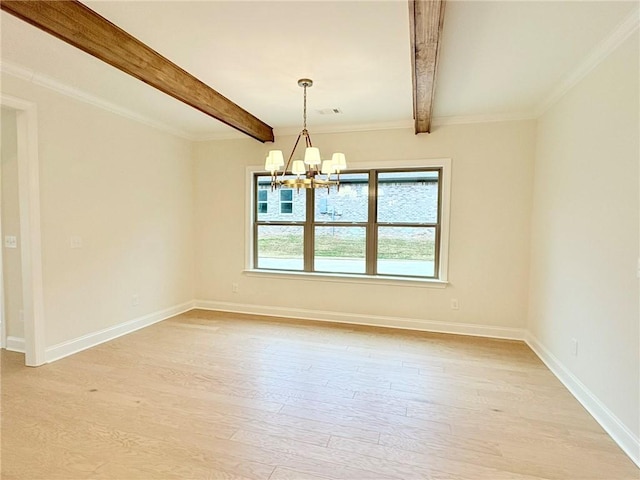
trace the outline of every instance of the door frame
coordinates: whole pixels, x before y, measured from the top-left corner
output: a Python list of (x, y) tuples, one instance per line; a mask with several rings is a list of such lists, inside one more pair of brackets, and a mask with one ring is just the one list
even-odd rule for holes
[(2, 190), (1, 186), (2, 178), (2, 164), (0, 161), (0, 348), (6, 348), (6, 342), (7, 332), (5, 314), (5, 303), (4, 280), (4, 245), (3, 247), (4, 238), (2, 226), (2, 203), (1, 198)]
[[(0, 94), (0, 105), (16, 110), (17, 138), (18, 183), (20, 219), (20, 243), (22, 270), (23, 308), (25, 353), (25, 365), (30, 366), (38, 366), (46, 363), (43, 283), (42, 266), (39, 172), (37, 109), (36, 104), (8, 95)], [(6, 328), (3, 321), (3, 341), (6, 341)]]

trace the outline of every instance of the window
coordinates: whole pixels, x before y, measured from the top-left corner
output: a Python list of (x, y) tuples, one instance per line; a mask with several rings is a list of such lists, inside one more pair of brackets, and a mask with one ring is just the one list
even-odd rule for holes
[(293, 190), (289, 189), (282, 189), (279, 191), (280, 195), (280, 214), (293, 214)]
[(258, 209), (258, 213), (262, 213), (264, 214), (268, 213), (268, 193), (267, 189), (263, 188), (262, 188), (258, 190), (258, 197), (257, 199), (258, 203), (257, 205)]
[[(441, 280), (445, 280), (446, 245), (448, 216), (444, 203), (448, 200), (448, 163), (417, 168), (353, 170), (341, 175), (340, 188), (307, 190), (282, 189), (271, 191), (269, 187), (270, 177), (263, 173), (253, 173), (252, 180), (253, 197), (255, 201), (252, 225), (252, 269), (316, 273)], [(269, 214), (260, 203), (280, 202), (279, 214)]]

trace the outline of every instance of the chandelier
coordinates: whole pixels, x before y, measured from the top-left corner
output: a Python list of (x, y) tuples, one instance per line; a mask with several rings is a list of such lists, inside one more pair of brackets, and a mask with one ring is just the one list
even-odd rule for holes
[[(334, 185), (339, 189), (340, 172), (346, 168), (346, 159), (344, 153), (333, 153), (331, 159), (322, 160), (319, 148), (313, 146), (307, 127), (307, 89), (313, 85), (313, 80), (305, 78), (298, 80), (298, 85), (304, 89), (303, 128), (299, 134), (285, 166), (283, 152), (279, 150), (271, 150), (266, 158), (265, 169), (271, 173), (271, 188), (274, 189), (283, 186), (290, 188), (329, 188)], [(292, 160), (302, 136), (306, 146), (303, 160)], [(285, 178), (294, 174), (296, 178)], [(282, 173), (279, 169), (284, 166)]]

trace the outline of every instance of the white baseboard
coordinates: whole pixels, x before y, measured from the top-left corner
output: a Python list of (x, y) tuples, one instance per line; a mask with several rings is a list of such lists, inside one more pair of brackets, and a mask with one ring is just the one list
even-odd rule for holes
[(604, 429), (639, 468), (640, 466), (640, 439), (632, 432), (572, 373), (537, 339), (528, 332), (526, 342), (529, 346), (551, 371)]
[(45, 361), (49, 363), (116, 338), (127, 334), (174, 316), (192, 310), (195, 302), (191, 301), (171, 307), (161, 311), (156, 312), (95, 332), (64, 342), (55, 345), (47, 348), (45, 354)]
[(14, 337), (9, 335), (6, 339), (6, 350), (15, 352), (20, 353), (25, 353), (25, 342), (24, 338)]
[(318, 321), (331, 322), (402, 329), (431, 332), (456, 334), (514, 340), (525, 340), (525, 330), (517, 328), (442, 322), (419, 319), (414, 319), (336, 312), (280, 307), (202, 300), (196, 300), (194, 304), (196, 309), (223, 311), (235, 313), (240, 313)]

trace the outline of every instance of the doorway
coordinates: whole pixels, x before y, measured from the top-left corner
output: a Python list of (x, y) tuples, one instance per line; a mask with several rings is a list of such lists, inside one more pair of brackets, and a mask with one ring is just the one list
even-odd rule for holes
[(22, 270), (19, 240), (20, 234), (17, 147), (17, 128), (16, 111), (2, 105), (0, 123), (2, 131), (1, 135), (0, 170), (0, 241), (2, 245), (0, 259), (0, 299), (3, 305), (0, 309), (2, 334), (2, 347), (12, 351), (24, 353), (24, 326), (22, 318), (23, 307), (22, 290)]
[[(21, 304), (22, 330), (18, 327), (16, 331), (23, 334), (23, 340), (16, 337), (16, 342), (22, 340), (26, 366), (37, 366), (45, 363), (44, 319), (41, 246), (38, 145), (36, 104), (3, 94), (0, 97), (0, 105), (15, 112), (17, 195), (19, 225), (18, 232), (2, 232), (3, 264), (8, 261), (7, 251), (12, 248), (15, 237), (15, 256), (19, 258), (19, 282), (23, 299), (17, 303)], [(18, 350), (20, 345), (7, 345), (7, 340), (13, 341), (11, 336), (7, 336), (7, 322), (2, 318), (2, 346)], [(2, 291), (8, 291), (7, 281)], [(17, 300), (13, 299), (14, 306)]]

